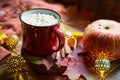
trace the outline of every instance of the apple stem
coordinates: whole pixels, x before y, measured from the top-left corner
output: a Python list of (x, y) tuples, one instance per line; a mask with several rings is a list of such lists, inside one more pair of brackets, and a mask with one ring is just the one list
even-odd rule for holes
[(110, 29), (110, 27), (109, 26), (105, 26), (105, 29)]

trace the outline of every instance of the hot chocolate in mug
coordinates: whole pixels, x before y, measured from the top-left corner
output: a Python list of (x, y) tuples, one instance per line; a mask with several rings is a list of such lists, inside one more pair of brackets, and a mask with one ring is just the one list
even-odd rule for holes
[(47, 56), (62, 49), (64, 46), (65, 40), (64, 33), (60, 30), (59, 26), (60, 27), (61, 16), (56, 12), (52, 10), (41, 8), (34, 8), (36, 9), (32, 9), (24, 11), (20, 14), (20, 19), (22, 24), (23, 36), (23, 40), (22, 47), (21, 51), (25, 53), (24, 54), (26, 53), (31, 55), (40, 57)]

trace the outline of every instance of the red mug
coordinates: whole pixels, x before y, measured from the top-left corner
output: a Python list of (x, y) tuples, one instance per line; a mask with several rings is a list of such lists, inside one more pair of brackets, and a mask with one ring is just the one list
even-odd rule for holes
[[(24, 52), (25, 55), (25, 53), (35, 56), (42, 57), (47, 56), (62, 49), (64, 46), (65, 40), (64, 33), (60, 30), (59, 26), (60, 27), (61, 16), (56, 12), (52, 10), (41, 8), (35, 8), (37, 9), (32, 9), (24, 11), (21, 13), (20, 18), (22, 24), (23, 32), (23, 37), (22, 50), (20, 51)], [(27, 23), (25, 18), (27, 18), (26, 16), (30, 14), (37, 14), (39, 13), (44, 14), (48, 14), (52, 15), (58, 20), (57, 23), (56, 23), (49, 25), (38, 25), (30, 24), (28, 21)], [(32, 19), (31, 21), (33, 21)]]

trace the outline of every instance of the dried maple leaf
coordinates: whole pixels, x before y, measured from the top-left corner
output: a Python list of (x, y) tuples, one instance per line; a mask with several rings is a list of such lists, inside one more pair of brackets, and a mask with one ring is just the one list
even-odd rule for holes
[(66, 11), (62, 12), (61, 15), (62, 13), (63, 22), (64, 22), (69, 25), (75, 27), (80, 30), (83, 30), (90, 22), (91, 24), (91, 20), (95, 18), (95, 12), (90, 10), (86, 8), (83, 8), (80, 10), (77, 9), (77, 6), (71, 6), (67, 8)]
[(79, 79), (76, 80), (88, 80), (82, 75), (80, 75)]
[(48, 73), (53, 74), (59, 74), (59, 75), (64, 73), (67, 68), (67, 66), (60, 66), (56, 64), (53, 64), (48, 71)]

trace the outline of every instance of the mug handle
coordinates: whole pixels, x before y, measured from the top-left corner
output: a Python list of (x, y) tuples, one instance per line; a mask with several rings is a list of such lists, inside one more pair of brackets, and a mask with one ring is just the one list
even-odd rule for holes
[(52, 51), (56, 52), (57, 51), (61, 50), (64, 46), (65, 42), (65, 37), (63, 32), (57, 27), (53, 27), (53, 29), (52, 29), (55, 34), (57, 35), (59, 42), (57, 49), (55, 46), (53, 46), (51, 47)]

